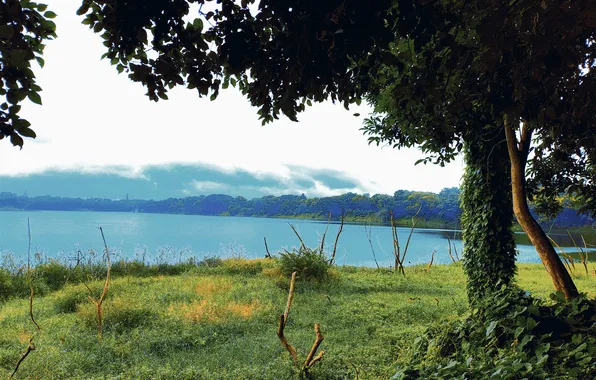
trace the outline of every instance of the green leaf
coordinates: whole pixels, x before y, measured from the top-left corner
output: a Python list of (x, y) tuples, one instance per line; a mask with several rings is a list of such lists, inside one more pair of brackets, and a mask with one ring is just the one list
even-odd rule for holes
[(79, 16), (81, 16), (87, 13), (89, 9), (90, 5), (88, 2), (84, 2), (81, 6), (77, 11), (76, 14)]
[(10, 140), (14, 147), (15, 146), (19, 146), (22, 150), (23, 142), (24, 142), (21, 136), (20, 137), (17, 133), (13, 132), (10, 136)]
[(0, 26), (0, 39), (10, 40), (14, 34), (14, 30), (12, 26), (8, 25), (4, 25)]
[(13, 126), (15, 129), (28, 128), (31, 124), (31, 123), (24, 119), (19, 119), (13, 122)]
[(497, 325), (497, 321), (492, 321), (489, 325), (486, 330), (486, 335), (487, 337), (491, 336), (495, 329)]
[(47, 11), (46, 10), (48, 6), (47, 4), (39, 4), (37, 5), (37, 9), (40, 13), (41, 12)]
[(52, 11), (48, 11), (44, 13), (44, 17), (49, 18), (47, 19), (52, 19), (56, 17), (58, 15), (54, 12)]
[(19, 134), (26, 137), (32, 138), (36, 138), (36, 133), (31, 129), (27, 127), (26, 128), (22, 128), (18, 130)]
[(193, 22), (193, 27), (199, 31), (202, 31), (203, 27), (203, 21), (199, 18), (195, 18)]
[(26, 60), (27, 60), (27, 56), (29, 52), (27, 50), (19, 49), (15, 49), (11, 51), (10, 56), (10, 61), (16, 66), (17, 66), (22, 62)]
[(29, 92), (28, 96), (29, 100), (36, 104), (42, 105), (42, 101), (40, 95), (36, 92), (32, 92)]

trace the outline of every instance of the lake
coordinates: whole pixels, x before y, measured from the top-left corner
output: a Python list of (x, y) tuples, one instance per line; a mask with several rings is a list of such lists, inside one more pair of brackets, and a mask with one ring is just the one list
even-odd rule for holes
[[(3, 258), (10, 254), (19, 262), (26, 262), (28, 242), (27, 217), (31, 221), (32, 253), (39, 252), (44, 256), (68, 260), (73, 257), (76, 250), (87, 252), (92, 248), (98, 252), (104, 248), (98, 227), (102, 226), (109, 248), (115, 251), (116, 259), (140, 259), (144, 256), (147, 262), (174, 262), (192, 257), (200, 259), (208, 256), (257, 258), (265, 255), (264, 236), (272, 254), (282, 249), (289, 249), (300, 244), (298, 239), (287, 223), (293, 223), (307, 246), (316, 247), (327, 226), (326, 222), (303, 220), (269, 219), (265, 218), (123, 213), (48, 211), (0, 211), (0, 252)], [(406, 264), (427, 263), (435, 250), (435, 263), (450, 263), (447, 237), (451, 240), (461, 257), (462, 245), (460, 234), (452, 230), (426, 229), (415, 229), (406, 258)], [(340, 265), (375, 266), (372, 251), (364, 225), (345, 224), (337, 246), (336, 262)], [(380, 266), (390, 266), (393, 262), (391, 228), (386, 226), (372, 226), (370, 233), (373, 248)], [(520, 234), (518, 245), (518, 262), (541, 262), (535, 250)], [(339, 224), (330, 224), (326, 239), (326, 252), (332, 251)], [(397, 228), (402, 251), (410, 232), (410, 228)], [(569, 241), (560, 239), (562, 245), (570, 245)]]

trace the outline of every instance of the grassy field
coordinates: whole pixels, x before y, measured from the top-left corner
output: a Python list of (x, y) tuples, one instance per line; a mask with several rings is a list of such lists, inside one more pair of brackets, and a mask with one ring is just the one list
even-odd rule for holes
[[(104, 305), (105, 322), (102, 341), (98, 342), (94, 305), (87, 299), (88, 291), (82, 284), (74, 283), (35, 299), (34, 314), (42, 330), (34, 339), (36, 349), (23, 362), (16, 378), (143, 378), (279, 379), (296, 378), (298, 373), (276, 335), (278, 316), (284, 311), (290, 279), (281, 276), (274, 261), (233, 259), (224, 261), (216, 268), (198, 268), (176, 276), (114, 277)], [(303, 361), (315, 338), (313, 323), (319, 323), (325, 339), (321, 347), (325, 352), (324, 358), (312, 370), (313, 377), (324, 379), (386, 379), (394, 375), (396, 362), (408, 360), (407, 346), (432, 323), (463, 316), (468, 310), (465, 294), (465, 279), (460, 264), (433, 266), (428, 272), (422, 267), (407, 267), (405, 278), (387, 270), (346, 267), (333, 268), (329, 279), (320, 283), (297, 281), (295, 295), (285, 334)], [(36, 331), (28, 316), (28, 298), (14, 298), (0, 304), (0, 378), (7, 378), (27, 347), (29, 339)], [(517, 278), (518, 284), (537, 296), (546, 297), (553, 287), (542, 265), (521, 264)], [(580, 290), (596, 298), (596, 275), (584, 276), (578, 271), (575, 280)], [(101, 294), (102, 281), (88, 284), (95, 295)]]

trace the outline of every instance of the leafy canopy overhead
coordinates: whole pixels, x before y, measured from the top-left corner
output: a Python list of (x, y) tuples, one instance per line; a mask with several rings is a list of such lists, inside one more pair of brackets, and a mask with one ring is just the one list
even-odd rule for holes
[(39, 66), (43, 67), (44, 63), (42, 55), (45, 46), (43, 42), (56, 37), (55, 30), (56, 26), (51, 20), (57, 14), (47, 9), (47, 5), (37, 3), (27, 0), (5, 0), (0, 5), (0, 96), (4, 97), (0, 102), (0, 140), (8, 137), (13, 145), (23, 147), (23, 137), (36, 137), (35, 132), (29, 128), (31, 124), (26, 120), (19, 117), (20, 103), (27, 98), (34, 103), (41, 104), (40, 87), (36, 84), (35, 75), (32, 69), (32, 62), (36, 61)]

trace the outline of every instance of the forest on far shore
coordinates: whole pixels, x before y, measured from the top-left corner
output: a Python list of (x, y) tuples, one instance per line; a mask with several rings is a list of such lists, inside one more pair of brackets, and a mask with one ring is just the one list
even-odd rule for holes
[[(220, 194), (193, 196), (160, 200), (115, 200), (96, 198), (87, 199), (44, 196), (30, 197), (9, 192), (0, 192), (0, 210), (28, 210), (128, 212), (175, 214), (302, 218), (327, 220), (331, 214), (331, 220), (339, 220), (343, 211), (346, 221), (389, 224), (391, 211), (400, 224), (404, 224), (419, 210), (418, 219), (426, 222), (426, 226), (442, 227), (457, 227), (461, 213), (458, 188), (445, 188), (440, 193), (399, 190), (392, 195), (378, 194), (374, 195), (349, 193), (329, 197), (311, 198), (301, 195), (268, 196), (251, 199)], [(554, 221), (555, 227), (575, 227), (591, 225), (596, 221), (587, 214), (579, 214), (572, 206), (570, 202), (564, 202), (564, 208)], [(550, 226), (553, 221), (541, 220)]]

